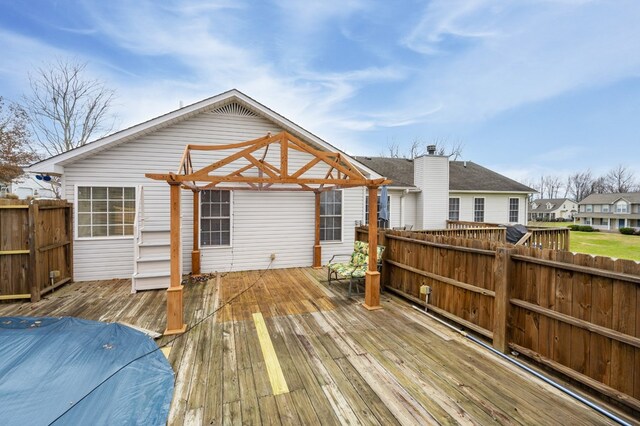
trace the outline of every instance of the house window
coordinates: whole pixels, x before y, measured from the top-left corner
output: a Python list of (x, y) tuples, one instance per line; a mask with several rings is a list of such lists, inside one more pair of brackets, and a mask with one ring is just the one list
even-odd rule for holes
[[(377, 223), (379, 228), (384, 228), (388, 227), (391, 219), (390, 212), (390, 195), (387, 196), (387, 208), (389, 220), (385, 222), (380, 217), (380, 194), (377, 197), (377, 215), (378, 219)], [(369, 223), (369, 197), (368, 194), (365, 198), (365, 218), (364, 223), (367, 224)]]
[(474, 221), (477, 222), (484, 222), (484, 217), (485, 199), (483, 198), (474, 198)]
[(135, 217), (135, 187), (91, 187), (83, 186), (78, 188), (77, 201), (77, 234), (79, 238), (132, 236)]
[(517, 198), (510, 198), (509, 201), (509, 222), (518, 222), (519, 214), (519, 199)]
[(320, 241), (342, 241), (342, 190), (329, 190), (321, 193), (320, 202)]
[(608, 213), (609, 211), (609, 205), (602, 205), (602, 212), (604, 213)]
[(449, 220), (454, 221), (459, 221), (460, 215), (460, 198), (449, 198)]
[(592, 212), (593, 210), (593, 205), (586, 205), (586, 212)]
[(623, 202), (620, 202), (616, 203), (616, 213), (627, 213), (628, 211), (627, 207), (627, 203)]
[(204, 190), (201, 192), (200, 207), (200, 244), (203, 247), (220, 246), (229, 246), (231, 243), (231, 192), (227, 190)]

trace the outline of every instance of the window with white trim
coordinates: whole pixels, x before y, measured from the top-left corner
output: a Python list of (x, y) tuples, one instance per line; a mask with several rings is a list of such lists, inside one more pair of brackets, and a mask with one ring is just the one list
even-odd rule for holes
[(227, 190), (202, 190), (200, 196), (200, 247), (225, 246), (230, 246), (231, 242), (231, 192)]
[(510, 198), (509, 201), (509, 222), (518, 222), (519, 214), (519, 199), (517, 198)]
[(329, 190), (321, 193), (320, 200), (320, 241), (342, 241), (342, 190)]
[(457, 198), (449, 198), (449, 214), (448, 216), (450, 221), (459, 221), (460, 219), (460, 198), (455, 197)]
[(117, 237), (132, 236), (135, 217), (135, 187), (101, 187), (79, 186), (77, 196), (77, 237), (82, 238), (105, 237)]
[(484, 198), (474, 198), (474, 221), (477, 222), (484, 222), (484, 218), (485, 200)]
[[(383, 228), (387, 227), (390, 223), (391, 219), (390, 210), (391, 209), (390, 202), (390, 195), (387, 196), (387, 208), (389, 220), (385, 221), (380, 218), (380, 194), (377, 197), (377, 215), (378, 219), (377, 223), (379, 228)], [(365, 197), (365, 219), (364, 223), (368, 225), (369, 221), (369, 197), (367, 194)]]

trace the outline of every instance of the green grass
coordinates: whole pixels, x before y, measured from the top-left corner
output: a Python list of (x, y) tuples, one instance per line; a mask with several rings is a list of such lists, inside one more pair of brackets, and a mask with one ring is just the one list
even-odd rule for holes
[[(586, 232), (572, 231), (570, 235), (570, 250), (573, 252), (587, 253), (588, 254), (640, 261), (640, 236), (624, 235), (618, 233), (600, 232)], [(564, 227), (571, 224), (570, 222), (544, 222), (530, 222), (529, 226), (535, 226)]]

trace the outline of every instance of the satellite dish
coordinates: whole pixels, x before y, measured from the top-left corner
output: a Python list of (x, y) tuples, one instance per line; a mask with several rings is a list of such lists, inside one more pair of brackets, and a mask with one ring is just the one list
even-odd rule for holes
[(35, 176), (37, 180), (43, 180), (43, 177), (41, 175), (37, 175)]
[(47, 175), (44, 175), (43, 177), (44, 181), (51, 181), (51, 176)]

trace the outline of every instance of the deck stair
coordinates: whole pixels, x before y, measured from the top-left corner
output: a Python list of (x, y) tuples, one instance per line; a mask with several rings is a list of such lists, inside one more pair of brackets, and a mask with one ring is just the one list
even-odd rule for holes
[(132, 293), (142, 290), (165, 289), (169, 287), (170, 281), (170, 230), (168, 226), (151, 226), (145, 225), (144, 216), (144, 205), (143, 190), (141, 186), (138, 190), (138, 195), (137, 199), (139, 204), (136, 214), (134, 232), (135, 239), (134, 248), (134, 269), (132, 277)]

